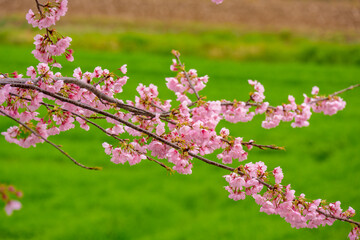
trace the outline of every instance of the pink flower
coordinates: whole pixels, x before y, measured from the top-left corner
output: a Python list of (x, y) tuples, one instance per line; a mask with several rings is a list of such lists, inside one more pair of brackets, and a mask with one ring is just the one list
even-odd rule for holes
[(78, 69), (77, 67), (74, 71), (73, 76), (74, 77), (79, 80), (82, 78), (82, 72), (79, 66)]
[[(60, 3), (59, 7), (58, 7), (56, 15), (57, 15), (57, 20), (59, 20), (60, 16), (65, 16), (66, 12), (67, 12), (68, 8), (67, 9), (68, 0), (62, 0)], [(59, 0), (56, 1), (59, 2)]]
[(113, 155), (111, 159), (112, 162), (116, 164), (122, 163), (123, 164), (125, 163), (127, 159), (121, 157), (122, 153), (122, 149), (120, 148), (116, 148), (114, 149), (113, 149), (112, 153)]
[(66, 37), (61, 39), (56, 43), (56, 47), (60, 50), (57, 52), (61, 54), (57, 54), (60, 55), (65, 52), (65, 51), (68, 47), (69, 49), (70, 43), (73, 40), (70, 37)]
[(153, 141), (149, 144), (148, 149), (148, 150), (152, 151), (151, 155), (153, 156), (157, 156), (160, 160), (161, 159), (165, 158), (167, 153), (166, 150), (166, 146), (163, 144), (157, 141)]
[(280, 184), (284, 176), (281, 168), (280, 167), (276, 167), (273, 171), (273, 173), (275, 178), (275, 182), (276, 184)]
[(350, 232), (348, 236), (350, 240), (359, 240), (360, 238), (360, 227), (357, 226), (353, 228), (351, 232)]
[(76, 117), (76, 121), (79, 122), (81, 128), (82, 128), (87, 131), (90, 129), (90, 128), (86, 121), (79, 117)]
[(315, 85), (312, 89), (311, 95), (312, 94), (313, 95), (317, 95), (319, 92), (319, 88), (316, 86)]
[(176, 72), (174, 71), (178, 71), (178, 67), (177, 69), (178, 65), (176, 59), (172, 59), (173, 64), (170, 66), (170, 70)]
[(193, 165), (188, 160), (182, 159), (181, 160), (176, 162), (174, 167), (172, 168), (176, 171), (181, 174), (190, 174), (192, 173), (192, 169), (191, 171)]
[(34, 80), (35, 79), (37, 74), (35, 68), (32, 66), (31, 66), (27, 68), (27, 72), (26, 75), (30, 77)]
[(48, 65), (49, 64), (44, 63), (40, 63), (37, 65), (38, 73), (41, 74), (46, 74), (50, 69)]
[(51, 65), (53, 67), (60, 68), (61, 70), (62, 66), (60, 63), (55, 63)]
[(16, 210), (20, 210), (22, 206), (20, 202), (15, 200), (10, 200), (5, 206), (5, 210), (6, 214), (10, 216), (11, 214), (12, 216), (13, 211)]
[(31, 24), (34, 25), (34, 19), (35, 15), (33, 11), (31, 10), (33, 9), (29, 9), (28, 13), (26, 15), (26, 19), (30, 25)]
[(131, 166), (137, 164), (141, 162), (141, 160), (146, 159), (146, 156), (142, 154), (141, 155), (133, 153), (131, 157), (128, 161)]
[(225, 138), (225, 137), (229, 136), (229, 130), (226, 128), (222, 128), (220, 131), (220, 135)]
[(124, 64), (120, 69), (120, 71), (124, 74), (128, 73), (127, 72), (127, 64)]
[(265, 98), (264, 94), (263, 94), (259, 92), (256, 92), (251, 95), (252, 100), (253, 100), (258, 103), (263, 102), (263, 101)]
[(75, 52), (71, 49), (68, 49), (66, 54), (65, 52), (66, 59), (70, 62), (73, 62), (74, 61), (73, 52)]
[(257, 114), (261, 114), (265, 112), (266, 112), (267, 108), (269, 107), (269, 103), (267, 102), (263, 102), (260, 106), (255, 109), (255, 113)]
[(106, 131), (110, 133), (111, 134), (112, 134), (116, 135), (121, 134), (125, 132), (124, 127), (121, 125), (116, 124), (111, 128), (106, 129)]
[(101, 68), (101, 66), (100, 68), (99, 66), (95, 68), (92, 74), (92, 78), (98, 78), (102, 75), (103, 71)]
[(19, 120), (24, 123), (25, 123), (31, 120), (36, 118), (36, 116), (40, 113), (35, 112), (31, 112), (25, 111), (26, 112), (22, 112), (20, 115), (20, 119)]
[(11, 91), (12, 87), (8, 84), (9, 85), (6, 85), (2, 87), (0, 87), (0, 104), (4, 103), (9, 96), (9, 95)]
[(220, 4), (224, 1), (222, 0), (212, 0), (212, 2), (214, 2), (216, 4)]
[(105, 151), (105, 152), (107, 155), (111, 155), (112, 153), (112, 147), (113, 149), (112, 145), (109, 144), (105, 142), (101, 145), (104, 147)]
[(92, 80), (92, 73), (88, 72), (86, 72), (82, 74), (82, 79), (80, 79), (84, 82), (90, 83)]
[(164, 133), (165, 133), (165, 129), (164, 126), (165, 128), (165, 123), (160, 121), (156, 127), (156, 134), (160, 136), (161, 135)]

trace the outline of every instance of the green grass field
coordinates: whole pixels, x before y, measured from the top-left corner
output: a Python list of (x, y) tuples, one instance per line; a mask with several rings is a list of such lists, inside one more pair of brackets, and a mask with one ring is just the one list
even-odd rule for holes
[[(337, 222), (332, 227), (296, 230), (277, 216), (270, 216), (259, 212), (259, 208), (251, 198), (237, 202), (228, 199), (227, 193), (223, 188), (226, 182), (222, 177), (226, 171), (195, 161), (192, 176), (170, 175), (157, 165), (147, 162), (132, 167), (112, 164), (104, 153), (100, 143), (111, 140), (95, 129), (87, 132), (80, 129), (67, 132), (51, 139), (62, 147), (79, 161), (90, 166), (102, 166), (104, 170), (97, 172), (84, 170), (74, 165), (55, 150), (44, 144), (30, 149), (23, 149), (0, 138), (0, 181), (13, 184), (24, 191), (23, 209), (10, 217), (0, 213), (0, 239), (292, 239), (345, 239), (351, 228), (348, 224)], [(356, 90), (343, 94), (347, 104), (346, 109), (333, 116), (314, 114), (308, 128), (294, 129), (285, 123), (275, 129), (266, 130), (259, 127), (264, 117), (258, 116), (251, 123), (225, 124), (234, 136), (242, 136), (246, 140), (253, 139), (262, 144), (274, 144), (286, 147), (286, 151), (263, 151), (255, 149), (250, 152), (249, 161), (263, 161), (271, 168), (281, 165), (285, 174), (284, 183), (291, 183), (293, 188), (313, 199), (320, 198), (330, 201), (340, 200), (346, 209), (349, 205), (360, 211), (360, 180), (359, 176), (360, 92)], [(183, 60), (188, 68), (196, 68), (200, 74), (210, 76), (208, 87), (200, 93), (211, 99), (233, 99), (246, 100), (250, 90), (246, 79), (257, 79), (265, 85), (267, 100), (275, 105), (286, 101), (289, 93), (302, 102), (302, 93), (310, 94), (312, 86), (317, 85), (322, 93), (331, 93), (359, 82), (360, 69), (353, 65), (319, 65), (299, 63), (240, 62), (233, 60), (216, 59), (208, 60), (200, 56), (184, 55)], [(173, 74), (169, 71), (171, 55), (148, 53), (144, 51), (123, 52), (119, 51), (113, 52), (84, 49), (75, 52), (75, 62), (63, 64), (65, 73), (72, 76), (72, 70), (79, 66), (85, 71), (91, 71), (98, 65), (113, 71), (127, 62), (130, 78), (121, 99), (134, 99), (135, 87), (141, 82), (145, 84), (153, 83), (159, 86), (160, 96), (165, 98), (173, 96), (166, 88), (164, 78)], [(0, 44), (0, 72), (26, 72), (27, 66), (37, 64), (30, 52), (33, 47), (26, 45)], [(11, 120), (0, 119), (0, 131), (4, 131), (13, 124)]]
[[(87, 19), (70, 17), (65, 18), (57, 28), (60, 32), (73, 38), (72, 46), (76, 49), (80, 48), (89, 50), (108, 51), (115, 53), (128, 52), (144, 52), (169, 56), (168, 52), (174, 48), (181, 50), (183, 54), (219, 60), (224, 59), (230, 59), (236, 61), (252, 61), (281, 62), (288, 61), (293, 62), (327, 64), (345, 64), (360, 65), (360, 39), (358, 34), (347, 34), (339, 32), (326, 33), (300, 33), (289, 30), (267, 31), (262, 32), (246, 30), (236, 25), (216, 25), (197, 22), (166, 22), (150, 21), (146, 22), (126, 21), (114, 18), (110, 16), (106, 17), (102, 16)], [(34, 35), (40, 31), (29, 28), (23, 16), (13, 15), (15, 16), (0, 17), (0, 44), (25, 45), (32, 44)]]

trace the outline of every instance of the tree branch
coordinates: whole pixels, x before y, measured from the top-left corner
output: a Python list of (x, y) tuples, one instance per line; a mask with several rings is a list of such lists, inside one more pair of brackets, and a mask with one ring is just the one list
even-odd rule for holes
[(328, 100), (335, 96), (339, 95), (343, 93), (354, 89), (358, 87), (360, 87), (360, 83), (358, 84), (356, 84), (349, 87), (333, 93), (334, 94), (331, 94), (327, 97), (316, 99), (315, 99), (308, 104), (316, 103), (321, 101)]
[[(161, 142), (177, 150), (181, 150), (181, 147), (153, 133), (141, 128), (114, 115), (109, 113), (92, 107), (86, 104), (69, 99), (47, 91), (40, 88), (36, 86), (19, 82), (4, 82), (0, 81), (0, 85), (9, 84), (13, 87), (17, 87), (27, 89), (32, 89), (44, 93), (44, 94), (62, 101), (67, 102), (79, 107), (92, 111), (113, 119), (135, 130), (140, 132)], [(217, 162), (208, 159), (188, 151), (189, 156), (193, 157), (208, 164), (236, 173), (242, 176), (245, 175), (237, 168), (233, 168)], [(360, 222), (358, 222), (344, 218), (336, 217), (325, 213), (319, 210), (318, 212), (323, 215), (327, 217), (332, 218), (343, 221), (352, 223), (360, 227)], [(259, 178), (255, 178), (258, 182), (270, 189), (274, 189), (274, 186), (265, 182)], [(64, 152), (54, 144), (50, 143), (52, 145), (58, 148), (60, 152)], [(358, 87), (355, 85), (349, 88), (349, 90)], [(341, 93), (347, 91), (347, 89), (339, 91)], [(21, 124), (19, 121), (9, 116), (11, 118)], [(89, 168), (92, 169), (97, 169), (95, 168)], [(5, 113), (6, 117), (8, 115)], [(65, 152), (64, 154), (68, 156)], [(83, 166), (82, 164), (78, 166)]]
[(326, 213), (318, 209), (316, 211), (321, 214), (329, 218), (331, 218), (346, 222), (354, 224), (358, 226), (359, 228), (360, 226), (360, 222), (357, 222), (347, 218), (343, 218), (339, 217), (329, 214)]

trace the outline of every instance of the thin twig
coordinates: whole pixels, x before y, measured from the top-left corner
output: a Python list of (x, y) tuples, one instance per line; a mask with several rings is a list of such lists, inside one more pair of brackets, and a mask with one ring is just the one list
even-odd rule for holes
[(284, 147), (280, 147), (275, 145), (263, 145), (257, 144), (254, 142), (242, 142), (241, 144), (246, 146), (250, 145), (255, 147), (259, 147), (258, 148), (263, 150), (267, 149), (278, 150), (285, 150), (285, 148)]
[[(279, 150), (285, 150), (285, 148), (283, 147), (279, 147), (275, 145), (265, 145), (255, 144), (255, 141), (251, 142), (242, 142), (240, 143), (244, 146), (247, 146), (252, 145), (250, 146), (258, 147), (260, 149), (264, 150), (268, 149)], [(228, 143), (229, 145), (233, 145), (232, 144), (229, 140), (222, 138), (221, 137), (221, 141)]]
[(339, 91), (335, 92), (329, 96), (331, 97), (342, 94), (343, 93), (347, 91), (352, 90), (358, 87), (360, 87), (360, 82), (359, 84), (353, 85), (349, 87)]
[(151, 101), (150, 105), (158, 109), (163, 112), (166, 112), (164, 109), (157, 105), (152, 102)]
[(95, 87), (103, 82), (107, 79), (108, 79), (108, 77), (104, 77), (102, 78), (98, 81), (98, 82), (93, 85)]
[(36, 1), (36, 5), (39, 12), (42, 17), (43, 15), (43, 14), (41, 10), (40, 6), (44, 6), (37, 1), (39, 0), (34, 0)]
[(326, 213), (318, 209), (316, 211), (321, 214), (329, 218), (331, 218), (346, 222), (354, 224), (358, 226), (359, 228), (360, 226), (360, 222), (357, 222), (347, 218), (343, 218), (339, 217), (329, 214)]
[(358, 87), (360, 87), (360, 82), (359, 84), (353, 85), (349, 87), (333, 93), (331, 94), (327, 97), (315, 99), (308, 103), (311, 104), (316, 103), (321, 101), (328, 100), (334, 97), (335, 96), (339, 95), (343, 93), (354, 89)]
[(175, 56), (177, 59), (178, 63), (182, 69), (182, 71), (184, 74), (188, 82), (190, 87), (195, 94), (198, 100), (200, 100), (200, 97), (194, 87), (188, 74), (185, 69), (185, 67), (181, 62), (179, 55), (180, 54), (175, 54)]
[(87, 117), (87, 119), (106, 119), (106, 117), (100, 116), (89, 116), (91, 117)]
[(150, 161), (154, 162), (158, 164), (164, 168), (171, 173), (172, 173), (176, 172), (174, 170), (163, 163), (148, 156), (145, 157)]
[(40, 138), (46, 142), (51, 145), (63, 154), (77, 165), (83, 168), (91, 170), (99, 170), (102, 168), (98, 167), (88, 167), (78, 162), (68, 154), (65, 152), (55, 144), (43, 137), (35, 131), (27, 126), (27, 125), (16, 119), (4, 112), (5, 111), (0, 110), (0, 113), (4, 115), (13, 120), (24, 127), (31, 132), (36, 136)]

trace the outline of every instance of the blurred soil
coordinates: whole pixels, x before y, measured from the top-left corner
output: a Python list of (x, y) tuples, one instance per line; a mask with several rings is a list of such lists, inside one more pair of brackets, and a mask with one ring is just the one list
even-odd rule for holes
[[(147, 21), (152, 20), (166, 22), (180, 22), (182, 21), (191, 22), (227, 24), (237, 25), (246, 29), (255, 30), (289, 30), (301, 32), (307, 32), (311, 31), (322, 32), (335, 32), (352, 33), (356, 35), (360, 34), (360, 0), (225, 0), (223, 4), (219, 5), (215, 5), (209, 0), (95, 0), (69, 0), (69, 15), (76, 17), (80, 17), (89, 15), (110, 17), (128, 21)], [(11, 15), (15, 13), (24, 13), (30, 8), (34, 8), (34, 1), (30, 0), (0, 0), (0, 15)]]

